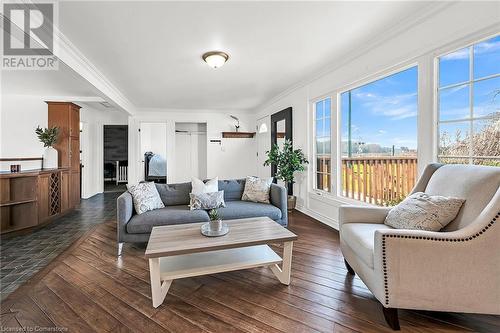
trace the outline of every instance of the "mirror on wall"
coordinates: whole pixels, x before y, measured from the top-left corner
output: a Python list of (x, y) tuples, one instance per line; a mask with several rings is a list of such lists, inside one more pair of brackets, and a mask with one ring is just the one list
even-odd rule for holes
[[(292, 107), (290, 107), (271, 115), (271, 144), (272, 146), (276, 144), (281, 148), (286, 139), (292, 141), (293, 135), (292, 130), (293, 126), (292, 121)], [(274, 177), (276, 173), (276, 166), (272, 165), (271, 168), (271, 175)], [(293, 187), (289, 185), (289, 195), (293, 195)]]

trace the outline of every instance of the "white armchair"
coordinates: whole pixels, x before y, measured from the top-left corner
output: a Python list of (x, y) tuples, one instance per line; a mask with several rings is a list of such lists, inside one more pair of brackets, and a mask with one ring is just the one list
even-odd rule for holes
[(500, 167), (430, 164), (425, 170), (412, 192), (424, 192), (430, 195), (452, 196), (462, 198), (466, 200), (457, 217), (440, 232), (395, 229), (383, 224), (389, 208), (381, 207), (343, 206), (340, 209), (340, 244), (349, 274), (357, 274), (383, 306), (383, 310), (386, 321), (394, 329), (399, 329), (397, 308), (474, 313), (500, 314)]

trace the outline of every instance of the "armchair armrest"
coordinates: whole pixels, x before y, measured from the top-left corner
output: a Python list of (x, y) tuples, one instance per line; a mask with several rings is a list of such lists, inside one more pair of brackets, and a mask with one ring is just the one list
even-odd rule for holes
[(339, 227), (347, 223), (370, 223), (383, 224), (388, 213), (391, 208), (389, 207), (374, 207), (366, 206), (346, 205), (342, 205), (339, 209)]
[(418, 230), (389, 229), (377, 230), (374, 237), (374, 267), (383, 291), (378, 297), (384, 306), (395, 308), (413, 308), (431, 310), (461, 312), (465, 309), (486, 313), (500, 313), (500, 293), (498, 287), (500, 283), (500, 256), (498, 250), (499, 232), (491, 227), (484, 229), (466, 228), (451, 232), (437, 232)]
[(283, 225), (287, 227), (288, 218), (287, 220), (288, 214), (287, 210), (288, 198), (287, 191), (285, 187), (272, 183), (270, 189), (270, 203), (280, 209), (282, 214), (282, 218), (281, 220)]
[(126, 232), (126, 225), (131, 218), (134, 212), (133, 200), (131, 194), (127, 192), (122, 193), (117, 199), (117, 236), (118, 242), (123, 242), (123, 236)]

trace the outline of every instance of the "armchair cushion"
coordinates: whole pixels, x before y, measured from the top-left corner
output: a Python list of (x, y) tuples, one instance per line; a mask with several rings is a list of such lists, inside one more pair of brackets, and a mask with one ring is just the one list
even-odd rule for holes
[(341, 226), (341, 236), (344, 243), (348, 244), (353, 251), (365, 264), (371, 268), (374, 268), (374, 253), (375, 231), (378, 230), (382, 230), (393, 229), (393, 228), (384, 224), (362, 223), (348, 223)]
[(421, 192), (417, 192), (412, 194), (395, 207), (390, 210), (385, 220), (385, 224), (398, 229), (413, 229), (433, 231), (439, 231), (452, 221), (457, 215), (462, 205), (465, 200), (457, 198), (440, 196), (431, 196)]

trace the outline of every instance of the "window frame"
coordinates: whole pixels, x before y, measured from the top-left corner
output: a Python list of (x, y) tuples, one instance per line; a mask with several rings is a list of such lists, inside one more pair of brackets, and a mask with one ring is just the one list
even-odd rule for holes
[[(496, 33), (466, 43), (456, 44), (452, 47), (435, 53), (433, 61), (434, 79), (433, 96), (434, 94), (434, 111), (435, 121), (434, 125), (435, 131), (434, 135), (435, 145), (434, 149), (435, 151), (434, 155), (435, 161), (439, 162), (441, 158), (445, 158), (453, 160), (467, 159), (469, 164), (474, 164), (474, 159), (485, 160), (500, 160), (500, 156), (482, 156), (474, 155), (474, 144), (472, 137), (474, 130), (474, 123), (478, 121), (497, 118), (494, 116), (484, 116), (474, 117), (474, 84), (491, 79), (500, 78), (500, 73), (490, 75), (477, 79), (474, 78), (474, 46), (483, 42), (500, 36), (500, 34)], [(471, 135), (469, 144), (468, 155), (460, 156), (443, 155), (439, 154), (440, 146), (440, 130), (441, 124), (452, 124), (454, 123), (467, 123)], [(440, 120), (440, 91), (461, 86), (463, 85), (469, 86), (469, 116), (466, 118), (459, 118), (448, 120)], [(466, 81), (450, 84), (440, 87), (440, 72), (439, 59), (447, 55), (466, 48), (469, 48), (469, 79)]]
[[(336, 143), (336, 135), (334, 135), (337, 127), (336, 118), (336, 99), (334, 94), (326, 94), (311, 100), (310, 101), (310, 108), (312, 111), (312, 140), (311, 144), (312, 160), (311, 166), (312, 186), (312, 190), (316, 193), (329, 196), (335, 194), (335, 190), (336, 188), (334, 180), (336, 177), (335, 169)], [(319, 172), (317, 170), (317, 162), (316, 129), (316, 103), (330, 99), (330, 170), (330, 191), (326, 191), (318, 188), (317, 179), (317, 175)]]
[[(421, 90), (420, 83), (420, 65), (417, 60), (413, 60), (402, 65), (393, 66), (389, 69), (368, 77), (368, 79), (361, 80), (347, 86), (337, 91), (337, 109), (341, 110), (341, 99), (342, 94), (359, 88), (407, 70), (411, 68), (416, 68), (417, 76), (417, 114), (416, 118), (417, 140), (417, 165), (418, 167), (419, 155), (419, 136), (420, 126), (419, 122), (420, 116), (420, 98)], [(336, 176), (337, 180), (337, 189), (336, 196), (343, 200), (347, 200), (365, 204), (374, 205), (363, 201), (344, 196), (342, 192), (343, 187), (341, 171), (342, 165), (341, 133), (342, 119), (342, 113), (338, 112), (337, 118), (338, 126), (338, 153), (336, 157), (337, 159), (336, 163), (338, 172)]]

